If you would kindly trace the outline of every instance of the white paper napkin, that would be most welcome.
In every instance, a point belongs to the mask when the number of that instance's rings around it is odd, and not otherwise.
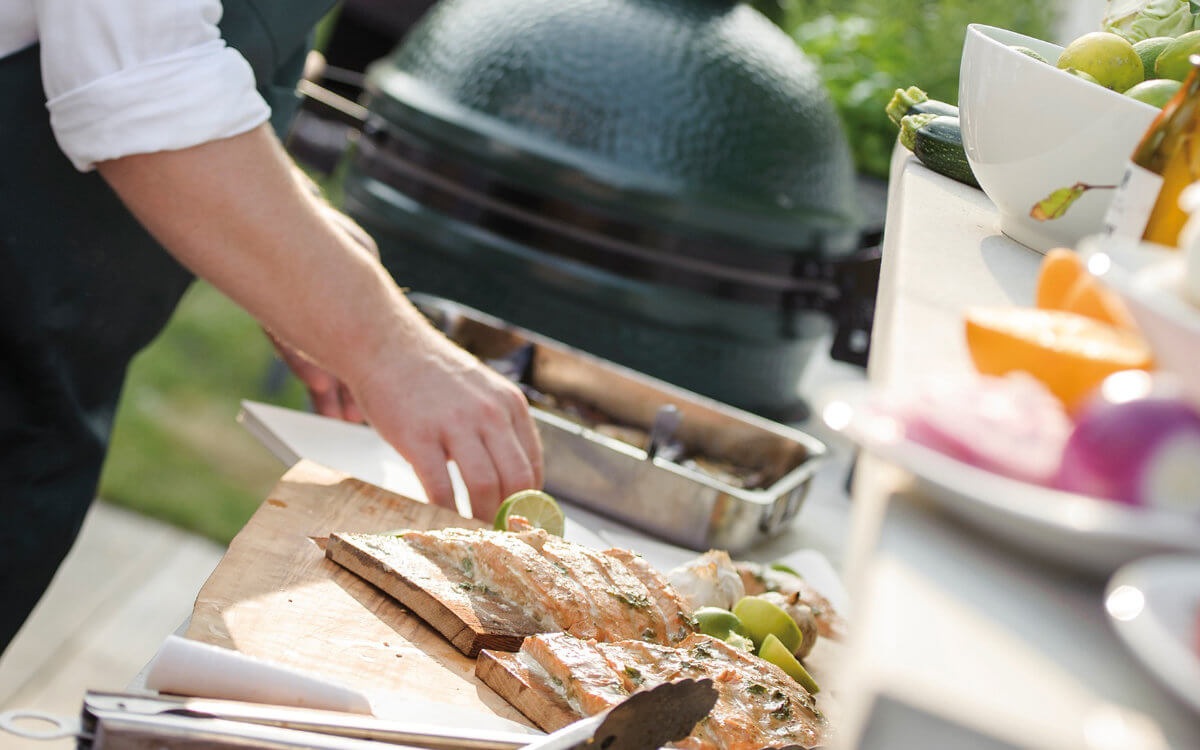
[[[146,687],[161,692],[198,697],[337,711],[370,715],[412,726],[430,726],[538,734],[542,733],[504,718],[400,693],[378,693],[369,697],[364,693],[309,673],[231,650],[172,635],[168,637],[147,669]]]
[[[217,699],[234,700],[365,714],[372,714],[371,703],[363,693],[307,673],[231,650],[172,635],[168,637],[148,668],[146,679],[147,688],[161,692]]]

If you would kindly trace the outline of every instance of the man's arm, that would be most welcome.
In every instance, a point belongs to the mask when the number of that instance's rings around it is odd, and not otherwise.
[[[540,445],[523,396],[517,388],[447,340],[408,303],[377,260],[340,229],[292,173],[288,159],[269,128],[261,126],[245,134],[180,150],[134,155],[99,163],[96,168],[143,224],[177,259],[242,305],[270,331],[348,384],[359,406],[381,435],[412,463],[432,501],[453,508],[453,495],[444,461],[455,459],[470,491],[475,515],[489,517],[506,494],[542,483]]]

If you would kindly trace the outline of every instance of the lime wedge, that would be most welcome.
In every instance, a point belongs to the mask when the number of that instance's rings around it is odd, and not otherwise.
[[[767,636],[758,653],[759,657],[777,666],[803,686],[809,693],[814,695],[820,691],[820,687],[803,666],[793,655],[791,651],[777,638],[772,634]]]
[[[748,635],[742,623],[737,616],[727,610],[715,607],[700,607],[693,614],[699,632],[725,641],[732,632],[744,637]]]
[[[792,653],[798,650],[803,642],[802,634],[797,624],[783,609],[768,601],[754,596],[743,597],[734,607],[733,612],[742,623],[755,645],[761,648],[768,636],[773,635]]]
[[[540,490],[523,490],[509,496],[498,509],[494,521],[494,529],[507,532],[509,516],[520,516],[526,519],[534,526],[557,536],[564,536],[565,517],[561,508],[552,496]]]

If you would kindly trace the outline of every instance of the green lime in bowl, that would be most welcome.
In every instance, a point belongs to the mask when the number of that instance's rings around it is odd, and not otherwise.
[[[1132,47],[1142,60],[1144,73],[1147,80],[1153,79],[1156,75],[1156,63],[1158,58],[1168,45],[1173,41],[1173,37],[1154,37],[1135,42]]]
[[[1193,68],[1189,59],[1192,54],[1200,54],[1200,31],[1191,31],[1172,40],[1162,51],[1157,58],[1154,71],[1156,77],[1183,81]]]
[[[1091,32],[1072,41],[1062,52],[1056,66],[1061,69],[1074,69],[1088,74],[1103,86],[1118,92],[1123,92],[1145,79],[1142,60],[1130,42],[1115,34],[1107,32]]]
[[[1138,84],[1123,93],[1124,95],[1139,101],[1161,108],[1176,94],[1182,85],[1179,81],[1168,79],[1151,79]]]

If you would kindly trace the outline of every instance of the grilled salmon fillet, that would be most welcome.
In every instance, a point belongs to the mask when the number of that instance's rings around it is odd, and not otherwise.
[[[632,575],[639,579],[650,593],[663,618],[666,629],[666,642],[671,643],[678,642],[694,631],[691,622],[691,609],[664,576],[640,556],[628,550],[614,548],[603,551],[604,555],[615,559],[624,565]]]
[[[525,639],[520,654],[523,662],[583,715],[594,715],[620,702],[629,694],[680,678],[711,678],[718,692],[717,702],[709,716],[698,724],[689,737],[673,746],[697,750],[758,750],[762,748],[795,746],[811,748],[821,744],[826,724],[813,696],[777,667],[709,636],[694,633],[674,647],[637,640],[600,643],[580,640],[564,633],[535,635]]]
[[[444,529],[432,531],[400,531],[395,535],[423,557],[467,583],[464,591],[512,602],[548,632],[563,631],[580,638],[603,640],[642,640],[658,643],[677,642],[691,632],[690,612],[657,571],[631,553],[618,550],[601,553],[532,528],[518,533],[484,530]]]

